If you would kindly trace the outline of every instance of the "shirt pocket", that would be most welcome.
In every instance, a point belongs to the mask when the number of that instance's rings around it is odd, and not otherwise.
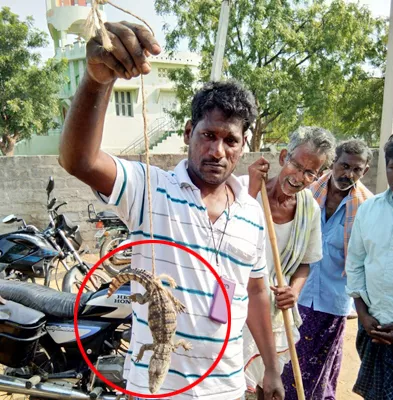
[[[342,255],[344,255],[344,230],[345,218],[341,218],[341,221],[339,221],[332,226],[329,230],[326,240],[328,244],[334,247],[336,251],[342,252]]]
[[[231,259],[235,264],[244,265],[252,267],[257,261],[257,256],[256,247],[251,244],[241,240],[236,239],[236,240],[232,239],[226,243],[226,252]]]

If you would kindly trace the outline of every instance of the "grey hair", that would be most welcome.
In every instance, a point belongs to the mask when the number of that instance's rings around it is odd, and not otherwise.
[[[290,135],[290,140],[287,149],[290,156],[296,148],[302,145],[309,144],[317,153],[322,155],[326,155],[326,162],[322,168],[328,167],[333,163],[335,156],[335,150],[336,140],[331,132],[320,127],[308,126],[301,126]]]
[[[373,156],[372,151],[364,141],[359,139],[353,139],[344,141],[339,144],[336,149],[336,161],[341,156],[343,152],[352,155],[356,155],[365,156],[367,164],[372,160]]]

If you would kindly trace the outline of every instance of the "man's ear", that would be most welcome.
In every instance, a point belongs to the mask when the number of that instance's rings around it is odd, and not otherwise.
[[[192,124],[191,120],[188,120],[186,123],[184,131],[184,143],[187,145],[189,145],[190,138],[192,133]]]
[[[281,167],[283,167],[286,161],[286,159],[288,155],[288,151],[286,149],[282,149],[279,156],[279,163]]]
[[[245,150],[245,146],[249,144],[248,143],[247,137],[244,133],[243,138],[242,147],[240,157],[243,156]]]
[[[371,166],[367,165],[363,173],[363,177],[362,175],[363,178],[365,174],[366,176],[366,173],[369,171],[370,167]]]

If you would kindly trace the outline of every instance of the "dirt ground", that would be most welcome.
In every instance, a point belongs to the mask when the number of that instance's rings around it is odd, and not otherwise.
[[[362,398],[351,391],[356,379],[360,364],[357,352],[356,353],[355,342],[357,330],[357,319],[349,320],[347,322],[344,343],[344,350],[343,361],[341,371],[339,378],[337,394],[336,400],[358,400]],[[94,255],[87,255],[83,258],[88,262],[95,263],[98,258]],[[14,400],[23,400],[23,396],[17,395],[19,396],[14,396]],[[4,398],[4,394],[0,391],[0,400]],[[248,400],[253,400],[255,396],[247,396]],[[50,285],[55,288],[54,284]],[[1,365],[0,367],[0,374],[1,372]]]

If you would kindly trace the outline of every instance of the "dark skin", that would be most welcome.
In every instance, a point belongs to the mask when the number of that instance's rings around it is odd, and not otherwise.
[[[356,308],[359,318],[359,320],[369,336],[372,338],[374,343],[388,345],[393,345],[393,322],[388,324],[382,325],[373,317],[369,314],[367,306],[361,298],[357,298],[355,301]],[[386,173],[389,187],[393,192],[393,159],[389,159],[386,165]]]
[[[325,205],[326,213],[326,218],[327,220],[334,214],[341,202],[348,194],[353,186],[348,188],[351,184],[355,183],[365,175],[369,169],[365,155],[350,154],[343,152],[337,160],[333,163],[332,174],[333,179],[330,179],[328,186],[328,192]]]
[[[391,191],[393,191],[393,159],[389,159],[386,166],[386,172],[388,184],[390,188]]]
[[[198,122],[193,128],[190,121],[186,124],[184,136],[185,143],[189,145],[188,164],[188,172],[193,183],[201,189],[201,196],[208,210],[209,217],[213,223],[218,219],[226,205],[227,200],[225,188],[226,181],[233,171],[239,159],[243,153],[243,149],[245,142],[242,121],[234,118],[228,119],[220,110],[216,109],[206,114],[205,118]],[[234,201],[234,194],[228,185],[227,188],[230,204]]]
[[[108,196],[112,193],[117,171],[113,159],[100,149],[106,112],[114,83],[117,78],[130,79],[141,74],[147,74],[152,70],[147,58],[151,54],[158,55],[162,51],[152,34],[143,26],[123,22],[105,24],[115,49],[110,54],[103,49],[98,38],[91,39],[87,45],[87,71],[75,95],[66,119],[60,145],[60,165],[70,173],[94,189]],[[234,119],[225,119],[220,111],[213,110],[194,126],[188,123],[185,130],[185,141],[189,146],[189,173],[192,180],[200,190],[202,198],[208,210],[209,219],[214,223],[226,207],[226,180],[233,170],[242,153],[244,142],[242,121]],[[248,284],[249,300],[252,318],[249,322],[254,333],[267,369],[264,378],[267,389],[267,399],[284,399],[284,392],[279,372],[271,323],[269,305],[263,279],[250,279]],[[234,194],[227,186],[230,202],[234,202]],[[255,321],[263,321],[263,329]]]
[[[127,79],[149,73],[151,68],[147,58],[148,53],[157,55],[161,52],[161,48],[149,31],[142,26],[125,23],[105,23],[115,48],[113,52],[109,53],[103,49],[98,38],[91,39],[87,45],[87,71],[77,90],[71,107],[67,115],[63,132],[61,138],[59,164],[71,174],[101,193],[108,196],[112,191],[116,176],[116,166],[112,158],[100,149],[102,137],[105,115],[113,86],[117,78]]]
[[[266,185],[273,221],[278,224],[283,224],[293,220],[296,212],[296,193],[302,190],[309,185],[312,181],[307,179],[304,171],[308,171],[316,177],[321,176],[321,170],[326,161],[326,156],[318,153],[308,145],[303,145],[296,148],[290,158],[291,162],[288,161],[288,154],[287,150],[281,150],[279,161],[282,168],[278,176],[268,180]],[[307,279],[309,272],[309,264],[301,264],[291,278],[290,285],[280,288],[271,286],[271,290],[274,292],[277,308],[283,310],[293,308]],[[261,188],[262,179],[266,179],[269,164],[267,160],[262,157],[249,167],[249,194],[256,198]],[[265,383],[263,383],[263,388],[257,385],[257,400],[263,400],[268,398]]]

